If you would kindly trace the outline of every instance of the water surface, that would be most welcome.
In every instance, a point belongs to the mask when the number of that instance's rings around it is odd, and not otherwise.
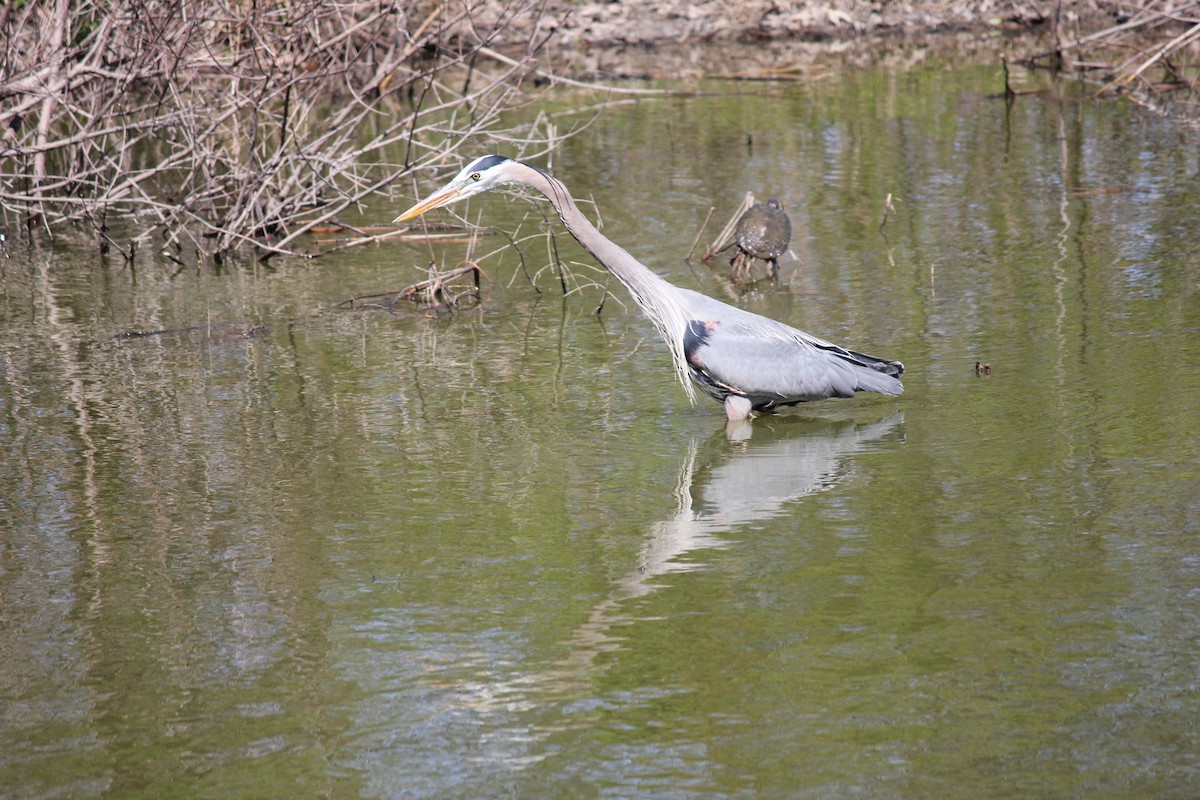
[[[1200,546],[1200,256],[1196,134],[1122,105],[1094,104],[1065,84],[1005,106],[994,61],[909,52],[868,67],[841,65],[799,84],[706,84],[709,93],[614,106],[554,154],[553,171],[600,212],[606,233],[669,279],[908,366],[903,397],[820,402],[728,431],[717,403],[688,404],[657,335],[617,285],[597,316],[604,276],[559,227],[554,241],[575,291],[565,298],[552,268],[527,281],[512,250],[485,259],[484,305],[455,315],[329,310],[348,295],[401,287],[423,277],[429,248],[389,245],[324,259],[182,269],[145,255],[134,269],[100,257],[82,234],[29,244],[10,236],[0,272],[0,789],[9,797],[1192,797],[1200,790]],[[724,264],[683,260],[710,206],[723,222],[746,191],[783,200],[796,233],[779,282],[730,285]],[[523,199],[473,200],[470,214],[529,235],[542,227]],[[547,262],[543,238],[521,245],[531,274]],[[573,94],[542,99],[556,113],[583,101]],[[124,331],[186,328],[171,335],[113,339]],[[466,254],[447,245],[432,255],[451,266]],[[880,236],[884,197],[897,207]]]

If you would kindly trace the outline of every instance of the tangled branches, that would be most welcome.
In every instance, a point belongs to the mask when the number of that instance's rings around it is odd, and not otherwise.
[[[0,9],[0,207],[5,225],[52,228],[70,220],[87,222],[104,238],[110,216],[134,219],[129,246],[161,236],[164,253],[180,252],[185,242],[218,260],[246,243],[265,254],[297,252],[297,238],[312,226],[332,220],[405,173],[441,161],[448,140],[458,141],[491,129],[528,72],[527,64],[487,59],[488,44],[517,15],[535,18],[526,56],[540,47],[534,0],[510,0],[487,16],[471,6],[412,0],[270,0],[241,4],[230,0],[17,0]]]
[[[1200,115],[1197,90],[1200,86],[1200,70],[1197,66],[1200,48],[1200,3],[1195,0],[1162,0],[1141,4],[1115,6],[1116,25],[1067,41],[1063,41],[1058,23],[1062,2],[1058,1],[1054,16],[1053,47],[1026,57],[1025,62],[1031,66],[1073,70],[1099,83],[1098,96],[1120,94],[1157,111],[1196,120]]]

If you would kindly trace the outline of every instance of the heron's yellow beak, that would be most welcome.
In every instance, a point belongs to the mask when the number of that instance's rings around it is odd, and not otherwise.
[[[439,207],[452,201],[460,194],[460,188],[448,187],[438,192],[413,206],[395,219],[393,224],[408,220],[420,215],[431,209]]]

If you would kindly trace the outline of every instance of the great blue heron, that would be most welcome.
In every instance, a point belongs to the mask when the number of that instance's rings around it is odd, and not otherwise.
[[[696,396],[688,378],[705,393],[723,403],[729,420],[744,420],[756,410],[770,411],[778,407],[835,397],[852,397],[857,390],[898,396],[902,391],[903,364],[845,349],[782,323],[720,302],[697,292],[676,287],[634,259],[629,253],[603,236],[584,216],[563,183],[537,168],[506,157],[491,155],[476,159],[444,187],[398,216],[397,223],[505,184],[518,184],[538,191],[548,199],[573,237],[624,285],[669,346],[678,377],[693,403]]]
[[[767,261],[772,275],[778,275],[778,258],[786,252],[791,236],[791,221],[780,202],[775,197],[764,203],[756,203],[742,215],[737,224],[735,236],[737,251],[732,262],[734,274],[749,273],[754,259]]]

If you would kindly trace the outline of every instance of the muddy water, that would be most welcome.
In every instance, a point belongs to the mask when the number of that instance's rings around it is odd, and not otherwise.
[[[484,305],[451,316],[328,309],[350,295],[400,287],[422,277],[429,249],[392,245],[319,261],[180,270],[146,256],[134,272],[70,235],[30,246],[10,235],[0,272],[0,782],[6,797],[932,797],[1186,797],[1200,792],[1196,684],[1200,650],[1200,264],[1196,134],[1121,105],[1093,105],[1060,85],[1006,107],[993,63],[933,56],[828,70],[800,83],[707,84],[712,93],[614,106],[554,155],[553,171],[599,210],[607,234],[670,279],[909,366],[904,396],[818,403],[729,432],[711,400],[692,408],[671,375],[666,350],[617,285],[597,316],[604,276],[560,229],[556,241],[573,292],[564,298],[540,237],[521,245],[534,290],[511,250],[485,259]],[[796,232],[779,280],[734,287],[723,268],[683,260],[710,207],[722,222],[746,191],[783,200]],[[522,199],[473,201],[471,214],[531,235],[542,229]],[[185,329],[164,336],[112,338],[129,330]],[[452,264],[465,253],[445,245],[433,255]],[[578,97],[547,96],[547,108],[568,108]],[[886,194],[896,208],[879,234]]]

